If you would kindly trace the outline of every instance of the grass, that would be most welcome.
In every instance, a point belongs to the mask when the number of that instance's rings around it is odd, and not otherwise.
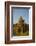
[[[23,33],[22,32],[18,33],[17,31],[14,35],[15,36],[28,36],[29,34],[29,32],[27,31]]]

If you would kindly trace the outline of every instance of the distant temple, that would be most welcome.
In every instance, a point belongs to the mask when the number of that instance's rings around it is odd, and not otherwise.
[[[25,31],[25,26],[24,21],[22,17],[23,16],[20,16],[18,24],[17,22],[16,24],[14,28],[14,29],[16,32],[17,34],[18,32],[21,33],[19,32],[24,33]]]
[[[13,24],[13,35],[16,36],[22,36],[30,34],[29,33],[29,24],[26,24],[25,21],[21,15],[18,22],[19,23]]]

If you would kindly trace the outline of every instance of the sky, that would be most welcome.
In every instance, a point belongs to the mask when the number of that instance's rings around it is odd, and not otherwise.
[[[25,8],[15,8],[14,6],[13,11],[13,24],[14,24],[18,23],[19,17],[22,16],[25,21],[25,23],[29,24],[29,9]]]

